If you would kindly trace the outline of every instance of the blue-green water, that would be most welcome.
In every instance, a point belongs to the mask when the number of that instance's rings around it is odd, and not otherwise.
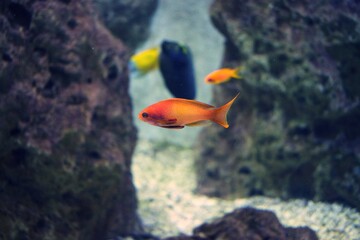
[[[326,0],[320,2],[280,0],[265,1],[207,0],[93,0],[20,0],[1,0],[0,8],[0,239],[70,239],[116,239],[150,233],[163,237],[190,232],[196,226],[240,207],[249,206],[273,211],[284,226],[305,225],[313,229],[320,239],[344,239],[359,240],[360,178],[360,84],[360,2],[353,0],[342,1]],[[151,104],[172,97],[158,69],[142,77],[129,76],[128,61],[131,54],[160,44],[166,39],[189,46],[193,56],[198,100],[219,107],[239,93],[228,114],[229,129],[213,124],[176,130],[160,128],[141,121],[137,118],[138,111]],[[210,72],[221,67],[239,68],[241,79],[233,79],[218,85],[206,85],[202,79]],[[173,117],[167,118],[160,114],[154,117],[170,125],[178,120]],[[177,47],[185,57],[188,48]]]
[[[211,24],[208,13],[209,8],[212,1],[208,0],[196,1],[189,0],[176,2],[161,0],[155,15],[152,21],[150,35],[147,41],[140,46],[136,51],[138,51],[159,45],[164,39],[174,40],[187,45],[192,49],[197,85],[197,100],[204,102],[211,102],[211,91],[212,87],[204,84],[203,79],[208,73],[216,69],[220,66],[223,49],[224,38],[215,30]],[[169,131],[166,129],[150,127],[137,119],[137,115],[142,109],[151,104],[164,99],[172,97],[165,86],[159,71],[154,71],[143,77],[138,79],[131,79],[131,86],[130,90],[134,106],[134,110],[133,114],[140,138],[162,140],[189,146],[193,144],[200,129],[198,128],[185,128],[180,131]]]

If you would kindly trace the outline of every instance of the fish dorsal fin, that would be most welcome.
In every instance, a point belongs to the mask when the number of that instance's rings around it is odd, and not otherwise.
[[[200,121],[195,122],[191,123],[185,125],[191,127],[200,126],[207,125],[211,122],[207,120],[202,120]]]

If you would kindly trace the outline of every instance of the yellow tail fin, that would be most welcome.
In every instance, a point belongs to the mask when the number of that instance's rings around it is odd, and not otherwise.
[[[220,107],[213,110],[214,112],[213,117],[211,120],[216,123],[224,127],[224,128],[228,128],[229,126],[228,122],[227,121],[227,114],[231,106],[236,99],[239,95],[239,92],[234,98],[227,103]]]
[[[241,79],[240,72],[244,69],[242,68],[244,67],[240,66],[236,68],[235,68],[233,73],[232,78]]]

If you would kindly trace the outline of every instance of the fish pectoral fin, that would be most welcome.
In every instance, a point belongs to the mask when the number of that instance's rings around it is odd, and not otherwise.
[[[200,121],[195,122],[187,124],[186,125],[186,126],[193,127],[198,126],[202,126],[210,124],[211,122],[207,120],[202,120]]]
[[[162,128],[175,129],[181,129],[185,127],[183,126],[161,126]]]

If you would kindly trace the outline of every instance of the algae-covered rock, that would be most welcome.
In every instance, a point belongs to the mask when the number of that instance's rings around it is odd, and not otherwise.
[[[136,198],[130,170],[131,158],[136,139],[136,130],[132,123],[131,104],[128,92],[128,80],[126,66],[128,55],[126,48],[105,29],[94,16],[91,1],[77,1],[5,0],[0,2],[0,183],[0,239],[104,239],[117,235],[136,231],[139,226],[139,221],[136,214]]]
[[[359,14],[360,4],[355,1],[323,1],[319,2],[278,0],[266,1],[214,1],[210,11],[213,24],[226,38],[223,66],[232,67],[243,65],[242,80],[236,80],[214,87],[213,95],[216,106],[240,92],[240,96],[233,106],[228,116],[230,128],[225,129],[213,127],[204,129],[200,136],[199,153],[197,158],[198,192],[209,195],[221,197],[262,195],[289,198],[294,197],[341,202],[360,208],[359,172],[360,162],[360,121],[359,102],[360,90],[359,86],[360,72],[357,67],[360,62],[360,18]]]
[[[125,44],[132,48],[136,48],[140,44],[148,37],[149,33],[150,25],[152,17],[156,10],[158,5],[158,0],[93,0],[100,17],[104,23],[110,30],[113,34],[123,40]]]

